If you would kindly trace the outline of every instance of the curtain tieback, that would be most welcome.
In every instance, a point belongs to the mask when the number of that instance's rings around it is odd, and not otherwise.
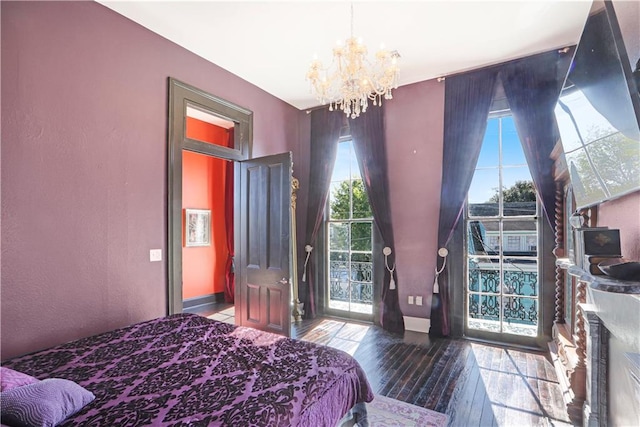
[[[439,293],[439,285],[438,280],[439,274],[441,274],[444,270],[445,269],[448,252],[449,251],[445,248],[440,248],[438,251],[438,255],[444,259],[442,267],[441,267],[439,271],[436,266],[435,272],[435,276],[433,288],[433,293],[435,294]]]
[[[305,247],[306,255],[305,261],[304,263],[302,281],[305,282],[306,282],[306,277],[307,267],[310,255],[313,249],[314,248],[310,245],[306,245]]]
[[[236,274],[235,273],[235,259],[234,255],[229,254],[228,257],[229,258],[231,262],[230,269],[230,273]]]
[[[392,252],[392,251],[390,247],[386,247],[384,248],[383,249],[383,253],[385,257],[385,266],[389,272],[390,273],[390,277],[389,288],[391,290],[396,289],[396,284],[393,275],[396,268],[395,262],[392,268],[389,267],[388,262],[388,257]]]

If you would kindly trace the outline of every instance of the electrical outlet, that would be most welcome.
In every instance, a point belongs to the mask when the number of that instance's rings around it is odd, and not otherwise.
[[[414,303],[414,296],[408,296],[408,304],[413,305]]]
[[[415,303],[416,301],[416,305],[421,306],[423,305],[423,297],[421,296],[416,296]]]
[[[150,262],[157,262],[162,260],[162,250],[160,249],[151,249],[149,253],[149,258]]]

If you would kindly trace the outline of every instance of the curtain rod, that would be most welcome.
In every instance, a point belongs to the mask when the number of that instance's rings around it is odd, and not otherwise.
[[[325,108],[328,108],[329,105],[327,104],[323,105],[317,106],[316,107],[312,107],[305,109],[304,109],[307,115],[314,111],[317,110]]]
[[[512,59],[512,60],[496,63],[482,67],[478,68],[468,69],[464,71],[448,74],[443,75],[436,78],[437,82],[442,82],[446,80],[446,77],[454,76],[466,73],[470,71],[474,71],[485,68],[489,68],[500,65],[519,60],[533,56],[544,54],[551,52],[553,49],[552,50],[541,52],[534,54]],[[557,49],[557,53],[564,54],[568,53],[568,52],[577,45],[569,45]]]

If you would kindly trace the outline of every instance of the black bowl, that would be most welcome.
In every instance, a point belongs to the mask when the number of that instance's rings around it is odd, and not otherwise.
[[[598,264],[599,269],[606,275],[612,278],[620,280],[636,281],[640,281],[640,262],[634,261],[620,261],[620,259],[613,259],[611,260],[603,261]]]

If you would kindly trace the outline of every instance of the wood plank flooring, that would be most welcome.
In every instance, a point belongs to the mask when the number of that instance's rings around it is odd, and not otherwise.
[[[561,392],[552,363],[545,353],[484,344],[460,339],[431,338],[426,334],[408,331],[402,336],[391,334],[373,325],[332,318],[318,318],[294,324],[292,334],[294,338],[318,343],[342,349],[356,358],[365,371],[375,393],[447,414],[450,426],[563,426],[572,425],[564,406]]]
[[[563,399],[553,365],[546,353],[490,345],[461,339],[432,338],[425,334],[408,331],[402,336],[391,334],[370,324],[325,317],[293,323],[292,337],[338,348],[352,355],[364,369],[375,393],[440,412],[449,414],[449,426],[572,426],[563,403]],[[218,316],[233,314],[228,306],[222,306]]]

